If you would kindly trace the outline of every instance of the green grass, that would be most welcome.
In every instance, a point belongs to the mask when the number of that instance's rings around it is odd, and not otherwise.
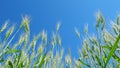
[[[76,37],[78,37],[82,43],[82,48],[77,51],[79,54],[79,58],[72,58],[71,54],[70,52],[64,56],[64,49],[62,45],[62,39],[59,32],[61,24],[59,22],[56,26],[56,30],[51,36],[50,41],[48,38],[47,31],[45,30],[42,31],[38,34],[33,37],[33,39],[30,39],[30,28],[29,26],[30,22],[30,18],[27,16],[23,17],[21,23],[21,25],[17,28],[16,29],[15,25],[9,28],[7,20],[1,27],[0,30],[0,68],[120,68],[120,42],[119,44],[120,36],[120,20],[119,22],[120,17],[119,16],[117,17],[115,22],[112,21],[111,25],[109,29],[107,28],[105,20],[102,14],[103,13],[98,12],[98,14],[96,17],[97,20],[96,27],[97,34],[93,35],[92,36],[88,34],[88,26],[87,24],[84,31],[85,33],[85,37],[82,41],[79,31],[75,26],[75,29]],[[18,39],[15,37],[19,37]],[[13,42],[14,40],[14,44]]]

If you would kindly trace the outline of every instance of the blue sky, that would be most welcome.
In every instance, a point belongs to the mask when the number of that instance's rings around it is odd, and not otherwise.
[[[77,57],[78,52],[77,48],[81,46],[80,41],[77,37],[74,31],[74,27],[77,27],[81,34],[81,39],[83,39],[84,35],[84,27],[88,22],[89,34],[93,34],[95,31],[95,26],[96,20],[95,15],[98,10],[100,10],[104,16],[107,22],[108,22],[109,24],[110,20],[115,20],[116,16],[120,13],[120,7],[119,0],[113,0],[109,1],[101,0],[1,0],[0,3],[0,27],[6,20],[10,20],[10,24],[15,24],[19,25],[20,24],[22,15],[28,15],[31,17],[31,21],[30,25],[31,29],[31,33],[33,36],[38,33],[42,30],[44,29],[47,30],[48,34],[52,34],[53,30],[54,32],[55,30],[56,23],[60,21],[62,25],[60,31],[60,32],[62,39],[62,43],[65,50],[67,52],[69,47],[71,50],[72,56]]]

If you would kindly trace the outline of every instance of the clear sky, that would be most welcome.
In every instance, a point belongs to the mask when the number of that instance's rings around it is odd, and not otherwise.
[[[100,10],[103,14],[109,24],[109,20],[115,20],[116,16],[120,13],[120,1],[118,0],[82,0],[0,0],[0,27],[6,20],[10,20],[10,24],[15,24],[19,25],[21,21],[21,16],[26,14],[30,16],[31,18],[31,24],[30,22],[31,29],[31,33],[33,36],[38,33],[43,29],[47,30],[48,34],[52,34],[53,30],[54,32],[55,30],[56,23],[60,21],[62,25],[60,31],[60,32],[62,39],[62,43],[65,50],[66,52],[70,47],[72,54],[72,56],[76,57],[78,53],[78,47],[81,46],[80,41],[77,37],[74,31],[74,27],[77,27],[81,34],[81,38],[82,40],[84,36],[83,29],[84,31],[84,27],[88,22],[89,34],[93,34],[95,30],[95,26],[96,20],[95,15],[98,10]]]

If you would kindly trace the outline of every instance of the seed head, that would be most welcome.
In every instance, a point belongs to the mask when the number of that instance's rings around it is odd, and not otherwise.
[[[75,32],[78,37],[79,38],[80,38],[80,34],[77,28],[75,26]]]
[[[30,33],[29,22],[30,24],[30,18],[27,16],[26,16],[22,18],[22,22],[20,26],[20,30],[23,26],[25,31],[25,32]]]
[[[0,33],[4,31],[7,27],[8,23],[8,22],[7,20],[0,30]]]

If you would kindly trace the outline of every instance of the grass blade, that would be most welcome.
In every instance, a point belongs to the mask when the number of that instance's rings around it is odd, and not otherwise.
[[[112,55],[112,56],[116,61],[120,62],[120,60],[119,56],[118,56],[115,54]]]
[[[111,57],[117,48],[120,38],[120,34],[117,38],[117,39],[114,44],[114,45],[108,55],[107,60],[105,64],[104,68],[106,68],[107,64],[108,64]]]
[[[89,67],[91,66],[87,64],[80,59],[78,59],[82,64],[88,67]]]
[[[118,57],[115,53],[111,56],[117,61],[120,62],[120,60],[119,55]],[[105,46],[101,46],[104,48],[111,50],[111,47],[107,45]]]
[[[7,47],[8,49],[5,53],[6,54],[14,53],[21,52],[21,50],[10,49],[11,48]]]
[[[95,56],[100,67],[101,66],[102,66],[100,59],[97,55]]]
[[[9,67],[7,68],[13,68],[13,65],[11,61],[8,61],[8,62]]]

